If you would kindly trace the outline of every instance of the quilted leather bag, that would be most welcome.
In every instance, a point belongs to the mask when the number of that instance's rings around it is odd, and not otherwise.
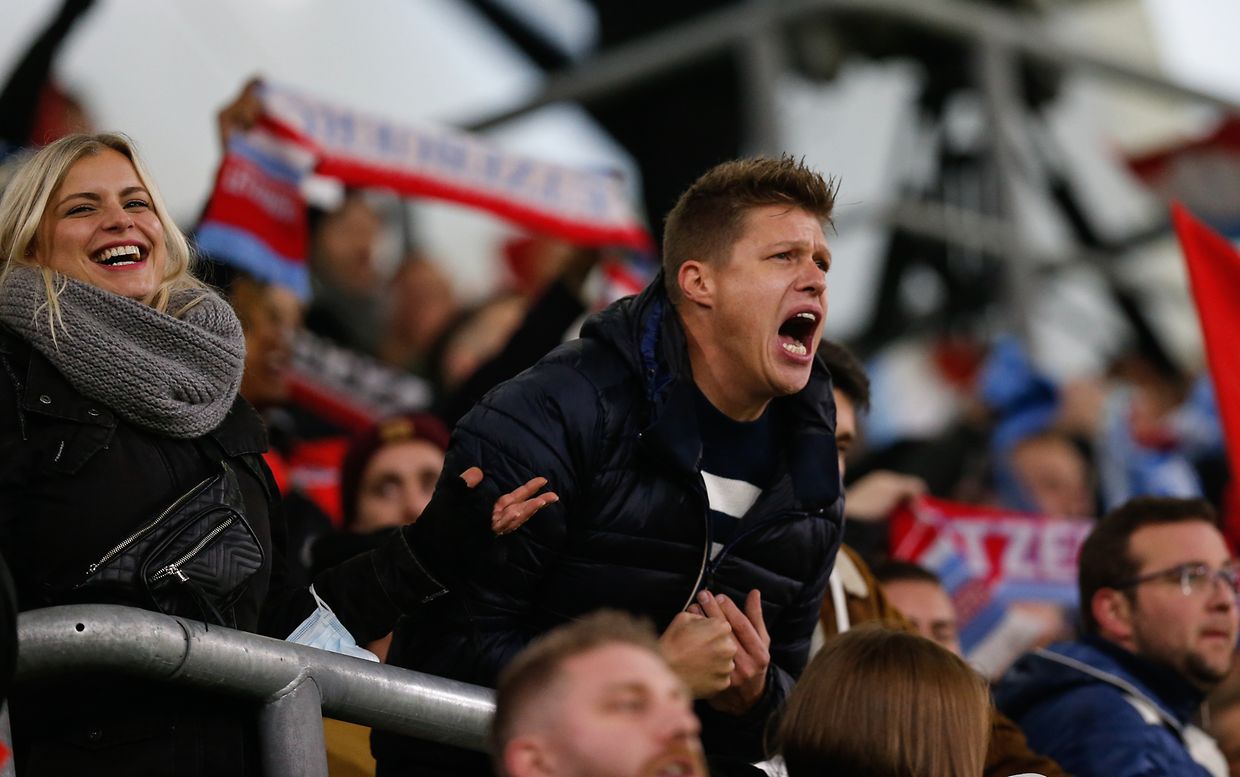
[[[87,599],[98,593],[105,601],[121,596],[163,613],[196,618],[228,626],[235,626],[231,610],[264,560],[264,551],[244,513],[244,503],[236,474],[222,461],[219,472],[201,481],[146,524],[122,540],[88,568],[84,577],[73,589],[74,598]]]

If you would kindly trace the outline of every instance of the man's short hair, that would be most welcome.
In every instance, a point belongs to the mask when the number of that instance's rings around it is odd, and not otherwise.
[[[818,351],[829,370],[834,388],[850,399],[858,413],[868,412],[870,405],[870,381],[862,364],[852,351],[845,346],[836,342],[824,339],[820,342]]]
[[[1112,510],[1101,519],[1083,544],[1080,554],[1078,580],[1080,610],[1086,634],[1097,634],[1099,626],[1093,615],[1091,605],[1094,594],[1102,588],[1119,588],[1138,574],[1139,564],[1129,553],[1131,536],[1139,529],[1148,526],[1200,521],[1217,525],[1217,513],[1207,500],[1160,497],[1139,497],[1128,501]]]
[[[785,156],[778,159],[763,157],[735,160],[718,165],[705,173],[684,192],[666,218],[663,243],[663,266],[667,292],[673,303],[680,300],[677,277],[681,266],[688,260],[713,261],[730,256],[731,247],[740,237],[747,212],[753,208],[771,205],[785,205],[802,208],[826,224],[831,220],[836,188],[833,182],[806,166],[803,160]]]
[[[871,571],[877,581],[881,584],[900,582],[922,582],[929,583],[942,587],[942,581],[935,573],[915,563],[900,560],[888,559],[872,567]]]
[[[501,672],[497,685],[496,706],[490,737],[496,773],[505,774],[502,760],[505,747],[514,735],[518,721],[550,690],[566,661],[600,647],[617,643],[631,645],[658,653],[659,647],[655,629],[649,621],[615,610],[600,610],[571,623],[558,627],[536,638]]]

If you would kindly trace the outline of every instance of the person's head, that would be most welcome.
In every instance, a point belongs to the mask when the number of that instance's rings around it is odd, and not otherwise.
[[[793,691],[776,735],[776,749],[783,758],[789,777],[815,777],[822,774],[846,774],[852,777],[953,777],[982,774],[990,728],[990,700],[985,680],[957,656],[921,636],[866,623],[833,639],[812,659]]]
[[[399,266],[389,285],[389,294],[386,302],[388,309],[387,338],[395,342],[408,344],[416,357],[424,356],[451,321],[458,309],[455,293],[449,278],[435,261],[414,253]]]
[[[848,452],[857,441],[859,436],[858,415],[868,412],[870,405],[870,382],[863,366],[854,354],[843,345],[825,339],[820,342],[819,352],[831,375],[836,412],[836,424],[835,435],[839,460],[839,470],[842,475],[846,469],[845,460]]]
[[[933,572],[913,563],[895,560],[889,560],[874,567],[872,571],[888,601],[908,619],[922,636],[932,640],[956,655],[962,655],[957,618],[954,605],[939,579]]]
[[[1066,434],[1052,430],[1046,430],[1029,436],[1016,443],[1009,452],[1009,464],[1013,475],[1034,509],[1046,515],[1055,516],[1084,517],[1095,514],[1089,463],[1082,452]]]
[[[834,202],[834,187],[820,175],[794,159],[752,158],[720,164],[703,175],[680,198],[665,222],[663,267],[665,287],[686,329],[695,382],[719,409],[738,420],[748,420],[761,413],[770,399],[800,391],[807,383],[827,312],[826,273],[831,261],[823,229],[830,220]]]
[[[172,221],[155,184],[128,137],[113,133],[67,135],[40,149],[11,180],[0,203],[0,282],[16,267],[30,266],[42,269],[49,300],[48,313],[53,324],[59,320],[59,285],[53,275],[58,273],[115,294],[136,299],[165,312],[173,291],[204,288],[192,275],[192,255],[186,239]]]
[[[341,504],[345,530],[361,534],[370,533],[380,529],[414,523],[430,501],[443,466],[450,433],[437,418],[425,413],[409,413],[385,419],[354,438],[343,459],[340,482]]]
[[[382,218],[362,192],[354,190],[347,193],[342,203],[334,211],[313,211],[311,222],[311,264],[313,271],[329,284],[352,296],[366,296],[373,293],[377,284],[376,245],[383,227]]]
[[[704,777],[705,771],[699,737],[700,725],[694,714],[689,690],[664,662],[651,624],[614,611],[601,611],[547,633],[535,640],[504,670],[499,679],[491,741],[497,773],[506,777],[652,777],[663,772],[691,777]]]
[[[251,404],[260,409],[282,405],[289,400],[288,374],[293,339],[303,320],[303,306],[296,293],[285,285],[264,282],[239,271],[228,286],[227,295],[242,325],[246,343],[246,358],[240,393]]]
[[[1216,514],[1205,500],[1143,497],[1125,503],[1103,517],[1082,546],[1079,562],[1080,606],[1086,632],[1108,640],[1140,656],[1173,669],[1193,685],[1206,690],[1219,682],[1231,668],[1237,639],[1236,568],[1226,542],[1216,526]]]

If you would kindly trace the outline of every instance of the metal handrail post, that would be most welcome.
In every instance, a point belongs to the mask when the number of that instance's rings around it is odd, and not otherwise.
[[[258,716],[264,775],[297,775],[301,777],[329,777],[322,721],[322,699],[315,681],[305,676],[284,693],[264,704]]]

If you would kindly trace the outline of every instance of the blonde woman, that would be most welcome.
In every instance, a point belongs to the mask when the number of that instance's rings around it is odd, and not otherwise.
[[[241,326],[229,305],[192,276],[192,255],[128,138],[117,134],[71,135],[44,147],[15,175],[0,202],[0,547],[13,572],[21,610],[74,602],[122,603],[349,652],[352,642],[325,645],[324,611],[310,592],[284,585],[283,526],[274,483],[261,457],[267,438],[256,412],[238,396],[245,351]],[[242,775],[258,773],[253,718],[232,699],[205,697],[126,678],[87,675],[17,689],[10,703],[18,774],[34,775]],[[399,536],[357,563],[326,572],[315,581],[319,602],[328,601],[356,639],[372,639],[390,631],[397,617],[443,589]],[[510,528],[511,511],[524,519],[555,497],[527,486],[508,494],[494,516],[496,530]]]
[[[313,607],[282,585],[278,514],[262,454],[266,436],[256,413],[237,396],[245,350],[241,327],[229,305],[193,277],[190,251],[127,137],[113,134],[67,136],[41,150],[14,176],[0,204],[0,546],[13,571],[21,610],[76,601],[130,604],[284,637]],[[254,770],[248,716],[237,714],[236,702],[184,696],[167,687],[89,675],[16,692],[12,702],[17,765],[21,774],[245,774]],[[236,553],[240,568],[229,575],[209,574],[215,553]],[[219,541],[189,555],[197,541],[220,526]],[[208,514],[205,523],[174,508],[179,503]],[[149,566],[135,577],[124,570]]]

